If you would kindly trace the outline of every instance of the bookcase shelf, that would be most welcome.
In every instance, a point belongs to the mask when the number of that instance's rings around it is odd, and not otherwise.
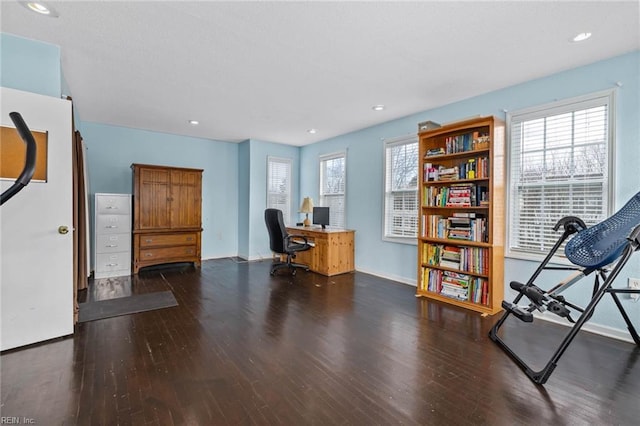
[[[460,270],[453,268],[444,267],[440,266],[435,266],[423,263],[423,266],[427,268],[431,268],[440,270],[445,271],[456,272],[460,272]],[[487,274],[476,273],[472,272],[464,272],[464,274],[471,275],[475,277],[485,278],[489,278]]]
[[[436,186],[440,185],[445,186],[449,185],[453,183],[475,183],[479,182],[488,181],[489,180],[488,176],[487,178],[462,179],[460,179],[449,181],[439,180],[441,181],[429,181],[424,183],[425,186],[430,186],[434,185]]]
[[[429,298],[486,314],[494,314],[500,311],[504,285],[504,160],[504,123],[493,117],[480,117],[451,124],[435,129],[419,132],[420,171],[419,183],[421,206],[419,210],[418,265],[417,296]]]
[[[453,212],[459,210],[471,211],[482,210],[488,210],[490,206],[460,206],[456,207],[438,206],[427,206],[423,205],[422,208],[425,209],[437,209],[443,211],[441,212],[446,212],[448,211]]]
[[[452,159],[468,157],[470,153],[481,156],[482,155],[486,155],[490,153],[490,149],[476,149],[472,150],[456,153],[426,156],[424,158],[425,162],[436,161],[439,159]],[[440,130],[439,128],[435,130]]]
[[[433,244],[446,245],[461,245],[474,247],[489,248],[493,246],[491,244],[482,242],[466,240],[450,239],[446,239],[427,237],[421,237],[421,241]]]

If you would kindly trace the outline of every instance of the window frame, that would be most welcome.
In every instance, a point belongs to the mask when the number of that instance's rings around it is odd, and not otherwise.
[[[267,156],[266,185],[266,208],[279,208],[279,206],[274,206],[270,205],[271,195],[274,194],[282,194],[270,191],[271,175],[271,165],[277,163],[286,165],[287,169],[287,174],[286,203],[286,209],[281,209],[283,213],[283,218],[285,225],[289,225],[291,220],[292,193],[293,165],[293,160],[290,158],[271,156]]]
[[[607,111],[607,128],[606,132],[607,138],[605,145],[607,156],[607,172],[603,179],[603,187],[606,194],[604,201],[606,205],[603,219],[610,216],[614,209],[615,177],[615,126],[616,114],[615,109],[616,89],[606,90],[522,109],[511,112],[507,112],[506,117],[507,144],[506,149],[506,191],[505,195],[507,208],[505,218],[506,222],[505,243],[505,257],[524,260],[541,261],[548,253],[536,253],[522,249],[514,249],[512,243],[514,230],[512,225],[513,205],[516,192],[513,169],[514,165],[514,147],[512,139],[514,122],[528,121],[557,115],[565,113],[579,111],[599,106],[606,105]],[[550,262],[567,265],[571,263],[565,258],[563,250],[558,250]],[[565,183],[570,184],[572,180]]]
[[[343,203],[342,224],[335,224],[333,220],[330,220],[330,227],[346,228],[346,216],[347,205],[346,201],[347,183],[347,150],[327,154],[319,155],[319,198],[318,202],[319,206],[323,206],[332,207],[326,204],[325,199],[326,195],[323,194],[323,162],[334,159],[343,158],[344,162],[343,178],[344,180],[344,189],[341,195],[343,199]],[[341,194],[331,194],[331,196],[338,196]],[[330,216],[332,215],[330,209]]]
[[[382,197],[383,201],[382,222],[382,240],[389,242],[412,245],[417,245],[418,239],[418,219],[420,207],[419,204],[419,177],[418,173],[419,165],[419,140],[417,135],[411,134],[403,136],[383,139],[383,189]],[[388,160],[387,155],[389,148],[402,145],[410,145],[415,143],[416,149],[416,185],[415,190],[416,208],[413,216],[415,217],[415,235],[409,236],[404,236],[389,234],[387,226],[390,221],[387,217],[387,207],[388,202],[387,198],[388,192],[395,192],[388,190],[389,184],[387,178],[389,177],[387,167]]]

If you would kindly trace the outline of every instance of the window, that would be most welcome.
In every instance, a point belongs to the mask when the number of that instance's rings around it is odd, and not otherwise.
[[[597,223],[609,216],[609,198],[612,191],[609,171],[613,138],[610,123],[614,123],[612,115],[613,91],[565,102],[512,114],[508,116],[510,134],[509,201],[509,230],[508,247],[511,254],[521,253],[546,255],[560,235],[552,229],[560,218],[571,215],[581,218],[589,226]]]
[[[291,200],[291,175],[292,163],[291,159],[271,157],[268,157],[267,184],[267,208],[273,208],[282,210],[285,224],[290,224]]]
[[[331,226],[342,228],[346,227],[345,191],[346,183],[346,152],[326,155],[320,157],[320,196],[319,205],[329,207],[330,217],[329,221]]]
[[[384,212],[384,238],[396,241],[416,243],[418,220],[418,198],[417,194],[418,178],[418,143],[416,137],[404,137],[386,141],[384,145],[385,155],[385,189]]]

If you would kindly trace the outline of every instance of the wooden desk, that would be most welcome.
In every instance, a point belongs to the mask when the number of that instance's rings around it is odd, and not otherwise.
[[[287,227],[287,233],[292,234],[305,236],[309,242],[316,245],[309,250],[297,253],[295,262],[309,265],[310,270],[326,276],[330,276],[355,271],[354,254],[354,235],[355,231],[343,229],[325,229],[310,227]]]

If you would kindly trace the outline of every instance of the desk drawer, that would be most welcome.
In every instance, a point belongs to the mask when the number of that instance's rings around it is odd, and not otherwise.
[[[140,248],[156,247],[174,245],[195,245],[197,241],[197,237],[196,233],[181,233],[177,234],[144,234],[140,235]]]
[[[178,246],[174,247],[152,248],[140,249],[140,261],[145,262],[149,260],[154,260],[158,259],[165,260],[176,259],[193,258],[197,256],[197,248],[194,244],[190,246]]]
[[[131,234],[103,234],[96,236],[96,252],[99,253],[130,252],[131,246]]]

